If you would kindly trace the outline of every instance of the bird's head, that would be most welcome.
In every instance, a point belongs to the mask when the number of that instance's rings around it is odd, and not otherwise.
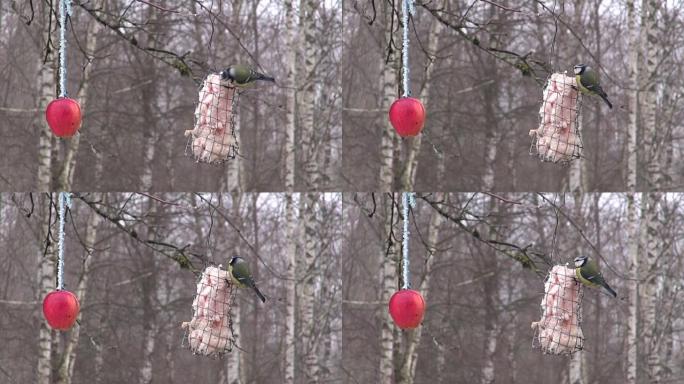
[[[234,256],[230,259],[229,263],[231,266],[238,262],[238,261],[242,260],[242,258],[238,256]]]
[[[574,71],[575,75],[582,75],[585,70],[587,66],[584,64],[578,64],[574,66]]]
[[[219,73],[221,79],[225,81],[230,80],[234,80],[235,76],[236,76],[236,72],[235,68],[232,66],[225,69]]]
[[[586,256],[579,256],[574,259],[574,264],[576,268],[580,268],[585,265],[588,259],[588,257]]]

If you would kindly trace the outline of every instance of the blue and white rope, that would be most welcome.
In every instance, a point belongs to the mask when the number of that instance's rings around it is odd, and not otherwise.
[[[59,97],[67,97],[66,84],[67,71],[66,54],[67,47],[66,32],[66,18],[72,14],[71,0],[60,0],[60,33],[59,64],[60,90]]]
[[[64,271],[64,253],[65,233],[64,229],[65,225],[66,208],[71,208],[71,194],[67,192],[59,192],[59,220],[58,255],[58,271],[57,276],[58,280],[57,285],[57,290],[62,290],[64,286],[64,281],[63,277]]]
[[[414,0],[403,0],[402,9],[403,37],[402,55],[403,63],[402,67],[403,81],[403,97],[407,97],[411,94],[410,90],[409,57],[409,14],[412,15],[415,13],[415,7]]]
[[[402,246],[403,254],[402,270],[403,280],[403,289],[410,289],[409,264],[409,234],[410,236],[409,227],[409,208],[415,206],[415,194],[412,192],[403,192],[402,195],[403,221],[403,242]]]

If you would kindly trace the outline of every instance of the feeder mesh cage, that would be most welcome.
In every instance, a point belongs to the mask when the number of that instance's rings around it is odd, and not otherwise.
[[[582,318],[581,305],[583,294],[582,285],[575,278],[575,269],[560,265],[552,267],[545,281],[545,291],[541,305],[542,316],[540,321],[531,323],[534,330],[533,347],[541,349],[543,353],[557,355],[568,355],[583,349],[584,338],[581,327]]]
[[[191,322],[183,322],[182,327],[185,331],[184,342],[194,354],[212,357],[221,357],[226,353],[231,351],[236,341],[233,330],[232,321],[230,312],[235,298],[235,285],[231,283],[229,273],[217,266],[208,266],[202,273],[197,285],[197,292],[193,301],[193,316]]]
[[[229,86],[229,82],[222,82],[219,74],[210,74],[204,80],[199,92],[199,101],[195,110],[195,122],[194,129],[184,131],[188,138],[185,153],[199,162],[214,164],[220,164],[230,159],[235,158],[238,153],[238,144],[235,129],[239,95],[239,91],[235,87]]]
[[[530,154],[538,157],[543,161],[564,164],[568,164],[573,160],[581,157],[583,147],[579,125],[580,118],[581,96],[577,87],[575,78],[561,73],[553,73],[547,81],[543,94],[542,104],[539,112],[540,118],[540,123],[539,127],[528,132],[532,138]]]

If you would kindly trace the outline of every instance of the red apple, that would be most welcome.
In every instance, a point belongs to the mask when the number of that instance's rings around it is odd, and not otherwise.
[[[53,133],[59,137],[71,137],[77,132],[81,125],[81,110],[78,102],[73,99],[64,97],[51,101],[46,110],[46,119]]]
[[[389,311],[396,325],[403,329],[410,329],[418,327],[422,321],[425,310],[425,303],[421,294],[415,290],[403,289],[394,294],[390,300],[389,305]]]
[[[56,290],[48,294],[43,301],[43,310],[44,316],[51,328],[58,330],[67,330],[73,326],[80,310],[80,305],[76,296],[71,292],[63,290]]]
[[[391,107],[389,113],[389,118],[391,123],[399,135],[403,137],[414,136],[418,135],[423,128],[425,120],[425,110],[422,103],[417,99],[410,97],[402,97],[394,102]]]

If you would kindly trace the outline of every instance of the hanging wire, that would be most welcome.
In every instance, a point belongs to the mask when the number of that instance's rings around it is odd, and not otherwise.
[[[415,206],[415,194],[412,192],[403,192],[402,195],[403,221],[403,238],[402,249],[403,253],[402,270],[403,284],[402,289],[410,289],[409,263],[409,234],[410,236],[409,227],[409,208]]]
[[[403,38],[402,54],[403,64],[402,72],[403,76],[403,97],[407,97],[410,96],[410,86],[409,82],[410,78],[409,69],[409,14],[412,15],[415,13],[415,7],[414,0],[403,0],[402,7]]]
[[[67,16],[71,17],[72,11],[71,0],[60,0],[60,46],[59,50],[60,64],[59,72],[60,82],[60,97],[67,97],[66,84],[66,75],[67,71],[66,54],[67,43],[66,36],[66,26],[67,28],[66,20]]]
[[[64,251],[65,235],[64,231],[65,225],[66,209],[71,207],[71,194],[67,192],[60,192],[58,197],[59,201],[59,227],[58,250],[58,276],[57,289],[62,290],[64,286],[64,281],[63,277],[64,271]]]

